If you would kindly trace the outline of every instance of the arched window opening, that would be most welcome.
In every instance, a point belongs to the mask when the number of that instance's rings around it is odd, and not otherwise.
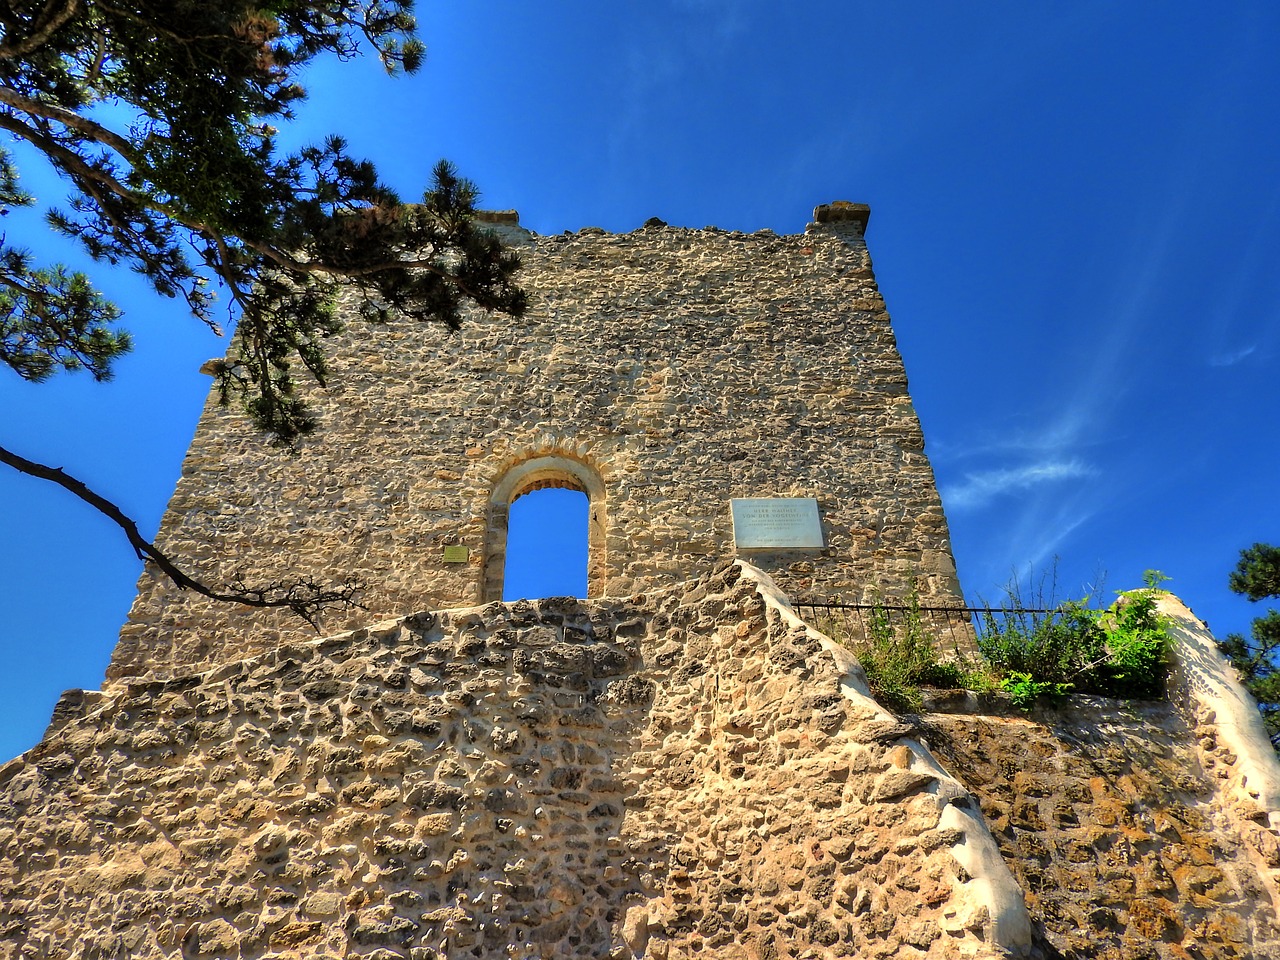
[[[589,500],[583,490],[545,486],[522,493],[511,503],[508,514],[508,529],[502,600],[508,601],[556,596],[587,597]]]
[[[606,490],[600,474],[592,465],[573,455],[551,452],[516,463],[494,481],[487,510],[484,563],[479,593],[479,602],[555,596],[602,597],[608,576],[605,532],[607,528]],[[522,567],[528,569],[529,575],[548,574],[553,579],[530,583]],[[585,562],[585,586],[582,573]]]

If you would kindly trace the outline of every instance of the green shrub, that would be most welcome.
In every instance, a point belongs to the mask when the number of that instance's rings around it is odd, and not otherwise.
[[[1039,683],[1069,683],[1085,666],[1105,657],[1105,633],[1100,624],[1100,612],[1089,607],[1086,600],[1065,602],[1049,613],[1030,613],[1019,609],[1010,611],[1001,616],[986,614],[978,642],[979,652],[998,674],[1005,676],[1017,673],[1029,675]]]
[[[1107,658],[1096,666],[1089,678],[1096,692],[1115,697],[1151,699],[1164,696],[1169,663],[1170,637],[1165,619],[1156,611],[1157,594],[1155,590],[1145,589],[1121,595],[1103,619],[1107,641]]]
[[[1030,674],[1022,672],[1010,672],[1000,681],[999,688],[1010,694],[1012,703],[1020,709],[1027,710],[1038,701],[1042,699],[1057,699],[1068,693],[1072,685],[1065,683],[1046,682],[1034,679]]]
[[[1150,570],[1143,576],[1148,588],[1124,594],[1106,611],[1091,607],[1087,598],[1058,604],[1041,589],[1035,606],[1052,610],[1048,613],[1026,613],[1016,580],[1006,590],[1005,614],[986,614],[980,633],[978,649],[999,679],[999,687],[1013,694],[1016,705],[1024,708],[1040,696],[1058,696],[1070,689],[1119,698],[1155,698],[1163,695],[1167,676],[1170,639],[1164,621],[1156,611],[1157,585],[1168,578],[1158,571]]]
[[[1033,606],[1050,612],[1029,613],[1015,581],[1009,585],[999,613],[986,613],[977,637],[981,661],[941,661],[931,625],[926,622],[914,582],[899,610],[877,602],[865,620],[865,637],[852,637],[837,625],[827,625],[828,632],[852,649],[865,671],[873,696],[886,707],[901,712],[917,712],[922,706],[921,686],[1007,692],[1015,705],[1024,710],[1039,700],[1054,699],[1076,690],[1116,698],[1155,698],[1163,695],[1168,669],[1170,639],[1165,621],[1156,611],[1157,585],[1167,578],[1156,570],[1146,572],[1147,589],[1125,593],[1107,610],[1091,607],[1088,598],[1057,603],[1041,586]]]

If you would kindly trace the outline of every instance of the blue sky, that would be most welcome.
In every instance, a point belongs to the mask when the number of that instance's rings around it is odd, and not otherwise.
[[[947,510],[962,583],[969,596],[995,598],[1011,573],[1058,562],[1063,594],[1105,577],[1107,591],[1140,585],[1143,569],[1155,566],[1218,634],[1245,629],[1258,610],[1225,589],[1239,549],[1257,540],[1280,542],[1278,375],[1280,364],[1280,10],[1274,3],[770,3],[747,0],[658,0],[645,4],[492,2],[424,7],[419,13],[429,59],[419,76],[387,81],[370,60],[317,71],[297,139],[340,131],[412,200],[441,155],[479,183],[486,207],[519,209],[525,226],[545,234],[591,225],[627,232],[653,215],[678,225],[801,232],[814,204],[844,198],[872,205],[868,239]],[[196,369],[226,346],[126,274],[98,274],[99,283],[119,298],[138,345],[109,386],[72,378],[34,387],[0,375],[6,446],[81,474],[155,530],[210,383]],[[35,480],[1,474],[0,757],[33,744],[62,688],[98,686],[140,569],[110,525]],[[11,217],[2,225],[12,241],[57,253],[38,221]],[[27,186],[48,202],[62,194],[26,166]]]
[[[555,596],[586,596],[587,578],[588,499],[583,492],[559,488],[546,488],[518,497],[511,506],[508,521],[508,536],[503,585],[503,600],[513,600]]]

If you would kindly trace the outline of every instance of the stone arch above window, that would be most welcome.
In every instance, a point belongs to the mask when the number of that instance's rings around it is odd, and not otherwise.
[[[532,457],[509,468],[495,483],[488,502],[486,543],[480,601],[488,602],[502,599],[507,545],[509,509],[512,502],[524,494],[547,488],[566,488],[583,492],[588,498],[588,532],[587,595],[592,598],[602,596],[606,579],[605,536],[607,514],[604,482],[597,470],[583,461],[562,453],[551,453]]]

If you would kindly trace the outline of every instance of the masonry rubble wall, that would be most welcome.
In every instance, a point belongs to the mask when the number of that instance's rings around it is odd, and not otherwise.
[[[327,639],[288,645],[202,673],[120,685],[101,697],[71,697],[40,746],[0,769],[0,957],[354,957],[427,959],[440,957],[994,957],[1005,947],[1030,949],[1025,910],[998,894],[1012,886],[1002,864],[982,866],[973,852],[994,848],[964,789],[932,760],[908,724],[897,722],[856,691],[856,672],[737,566],[727,564],[685,587],[627,600],[518,602],[413,616]]]
[[[836,203],[799,235],[649,225],[618,236],[591,228],[556,236],[533,236],[512,220],[496,223],[522,255],[532,309],[522,322],[473,310],[459,334],[361,321],[348,295],[342,305],[349,329],[333,341],[329,388],[307,393],[322,426],[293,453],[269,450],[237,410],[220,407],[211,394],[157,539],[162,548],[210,583],[264,584],[305,575],[325,584],[360,579],[365,608],[329,616],[326,633],[423,609],[480,603],[500,597],[509,499],[539,485],[572,485],[591,492],[590,596],[623,597],[682,581],[734,552],[729,500],[736,497],[813,497],[819,502],[825,545],[820,551],[753,554],[750,558],[792,595],[858,599],[902,593],[913,575],[925,597],[955,600],[959,594],[946,526],[900,356],[863,239],[866,207]],[[289,615],[237,609],[178,591],[148,570],[108,671],[109,680],[187,672],[305,639],[309,630]],[[466,547],[467,563],[444,562],[444,547]]]
[[[1220,751],[1213,724],[1191,724],[1169,703],[1127,703],[1074,696],[1059,709],[1041,709],[1032,714],[938,714],[923,719],[930,745],[945,765],[973,790],[1004,858],[1024,893],[1037,932],[1064,957],[1106,960],[1182,960],[1186,958],[1280,958],[1280,933],[1276,911],[1280,888],[1280,835],[1266,823],[1265,810],[1241,811],[1226,790],[1234,755]]]
[[[1121,701],[1078,695],[1022,713],[997,698],[954,693],[933,695],[933,706],[950,707],[920,720],[935,753],[979,798],[983,816],[1025,896],[1038,940],[1063,957],[1114,960],[1182,960],[1187,957],[1278,958],[1280,948],[1280,765],[1262,726],[1257,707],[1204,625],[1177,597],[1161,592],[1156,603],[1171,635],[1173,660],[1168,699],[1156,702]]]
[[[794,959],[828,957],[1155,960],[1279,958],[1280,840],[1257,760],[1232,747],[1234,733],[1203,705],[1119,702],[1076,697],[1059,710],[972,709],[896,719],[877,707],[850,652],[799,621],[769,577],[747,566],[727,564],[686,585],[623,600],[552,599],[419,614],[328,638],[289,645],[202,672],[67,695],[40,745],[0,769],[0,958],[340,958],[585,957]]]

